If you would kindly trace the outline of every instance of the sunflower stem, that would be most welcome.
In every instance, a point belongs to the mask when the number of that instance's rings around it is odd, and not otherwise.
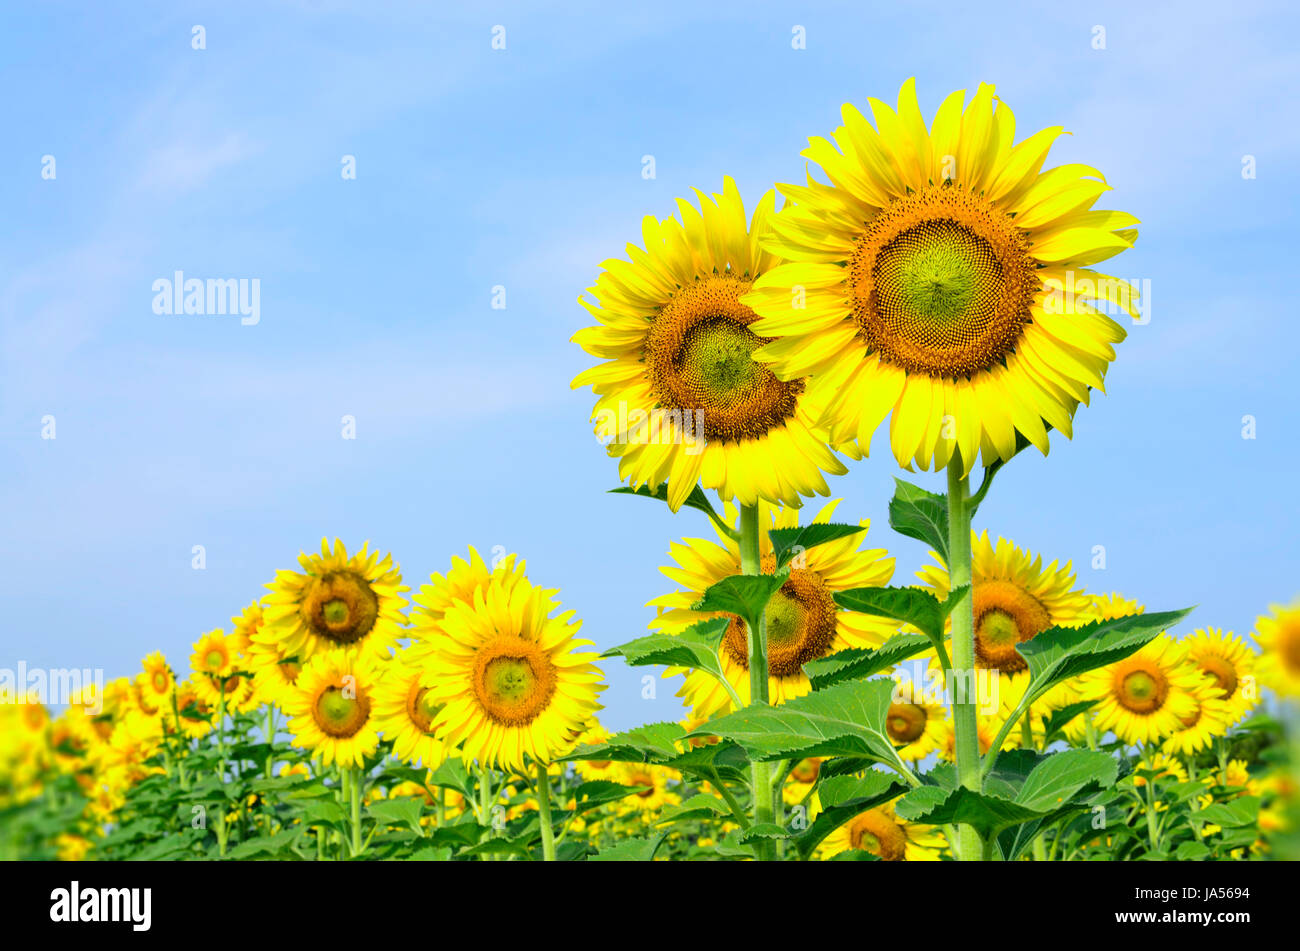
[[[351,827],[351,851],[354,858],[360,855],[362,850],[360,805],[361,801],[362,773],[360,766],[352,766],[348,771],[351,777],[349,792]]]
[[[747,624],[749,640],[750,705],[769,704],[769,688],[766,646],[766,612],[763,611],[753,624]],[[761,532],[758,505],[742,505],[740,515],[740,539],[741,571],[747,575],[762,575],[761,554]],[[771,763],[756,761],[751,764],[752,807],[754,825],[773,823],[775,814],[774,803],[775,793],[772,780],[773,768]],[[774,842],[763,837],[756,843],[756,852],[759,860],[772,860],[775,856]]]
[[[982,789],[975,690],[976,685],[973,601],[969,588],[972,579],[971,508],[969,504],[969,481],[964,474],[960,454],[955,454],[948,466],[948,526],[950,591],[966,586],[966,591],[951,612],[953,676],[951,680],[957,779],[963,787],[977,793]],[[987,857],[978,832],[973,825],[962,824],[957,827],[957,859],[969,861]]]
[[[540,822],[543,860],[551,862],[556,860],[555,842],[552,824],[550,793],[550,783],[546,765],[538,761],[537,766],[537,792]]]
[[[268,750],[264,768],[265,779],[271,779],[273,775],[273,751],[275,731],[274,703],[267,703],[264,731]]]

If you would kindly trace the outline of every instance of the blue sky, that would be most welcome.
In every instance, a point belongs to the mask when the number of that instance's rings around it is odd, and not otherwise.
[[[1027,452],[1003,473],[975,524],[1075,566],[1089,591],[1121,591],[1159,609],[1198,604],[1194,622],[1248,632],[1257,613],[1300,592],[1300,509],[1294,501],[1297,450],[1294,222],[1300,209],[1300,64],[1289,45],[1300,19],[1285,3],[948,5],[940,17],[918,3],[573,5],[563,14],[528,4],[302,2],[8,4],[0,16],[0,209],[0,492],[1,666],[102,667],[108,677],[127,674],[154,648],[184,667],[193,639],[239,612],[274,574],[327,535],[392,551],[413,588],[470,545],[521,552],[535,580],[557,587],[601,648],[638,636],[654,612],[642,606],[670,583],[657,573],[673,537],[710,534],[702,517],[603,493],[618,477],[586,425],[592,396],[567,384],[589,361],[568,338],[588,320],[575,299],[651,214],[670,215],[674,197],[734,175],[750,205],[774,182],[802,180],[806,139],[835,128],[843,101],[889,100],[913,74],[927,116],[949,91],[994,81],[1025,133],[1055,123],[1070,129],[1048,164],[1082,161],[1102,168],[1114,190],[1107,203],[1142,218],[1141,239],[1114,270],[1151,281],[1151,323],[1132,328],[1101,396],[1077,415],[1075,441],[1055,440],[1048,460]],[[888,533],[884,510],[896,473],[881,432],[874,455],[831,484],[845,517],[872,517],[871,540],[896,552],[900,584],[926,559],[922,545]],[[261,321],[154,315],[152,283],[181,269],[189,276],[259,279]],[[638,672],[610,663],[605,719],[613,728],[678,716],[675,681],[643,700]],[[342,416],[355,416],[357,439],[340,438]],[[1106,546],[1106,570],[1090,568],[1093,546]],[[192,25],[206,28],[206,50],[191,49]],[[341,178],[342,156],[356,156],[356,180]],[[191,569],[192,546],[205,546],[207,569]],[[656,179],[642,178],[642,155],[655,155]],[[493,286],[506,287],[506,309],[491,309]],[[44,416],[55,416],[57,439],[40,438]],[[1256,417],[1257,439],[1242,439],[1244,415]],[[491,49],[493,26],[505,26],[506,49]],[[794,26],[806,28],[807,49],[791,49]],[[1255,155],[1256,178],[1242,178],[1243,155]],[[54,155],[56,178],[41,178],[44,155]],[[1093,49],[1094,26],[1105,27],[1105,50]]]

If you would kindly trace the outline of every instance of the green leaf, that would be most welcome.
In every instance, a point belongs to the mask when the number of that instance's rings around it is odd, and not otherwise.
[[[583,783],[573,792],[574,800],[572,815],[577,815],[610,802],[615,802],[640,791],[640,787],[634,787],[606,780],[592,780]]]
[[[558,761],[586,760],[646,763],[663,763],[680,755],[677,744],[687,735],[685,729],[679,723],[663,722],[643,726],[614,735],[606,743],[581,746]]]
[[[747,844],[759,839],[781,839],[788,838],[790,834],[782,827],[773,823],[761,823],[739,831],[739,842]]]
[[[668,500],[668,484],[664,482],[652,490],[644,485],[634,489],[628,486],[621,486],[608,491],[612,494],[627,494],[661,501],[667,504]],[[712,519],[718,519],[718,515],[700,486],[696,485],[688,497],[683,503],[683,507],[693,508],[705,513]]]
[[[698,794],[679,804],[666,806],[656,822],[660,823],[702,819],[715,819],[721,816],[731,816],[731,811],[727,804],[717,797],[706,794]]]
[[[649,837],[631,837],[623,840],[610,847],[588,857],[588,861],[651,861],[665,835],[657,835]]]
[[[897,813],[905,819],[932,824],[960,823],[974,826],[985,839],[996,835],[1004,829],[1039,818],[1041,814],[1030,808],[1000,797],[978,793],[962,787],[949,791],[933,786],[924,786],[909,791],[896,804]]]
[[[945,495],[931,492],[896,477],[896,491],[889,504],[889,523],[894,530],[901,534],[927,543],[948,562],[948,524],[947,499]]]
[[[323,825],[341,828],[349,822],[348,817],[340,805],[332,800],[307,800],[302,804],[303,820],[310,825]]]
[[[264,854],[273,855],[286,851],[302,832],[302,826],[267,836],[261,836],[238,844],[230,848],[227,853],[227,859],[245,859]]]
[[[863,587],[838,592],[833,595],[834,601],[841,607],[853,611],[910,623],[932,640],[942,640],[945,616],[939,600],[923,589],[912,587]]]
[[[1197,861],[1206,859],[1210,857],[1211,851],[1204,843],[1197,841],[1188,841],[1179,845],[1174,853],[1174,858],[1179,861]]]
[[[895,685],[891,679],[877,678],[872,680],[848,682],[798,698],[776,707],[755,705],[711,721],[689,735],[717,735],[736,741],[756,760],[795,759],[816,756],[864,756],[899,765],[894,745],[883,728]]]
[[[765,575],[733,575],[711,585],[692,609],[701,612],[721,612],[739,616],[751,625],[757,623],[771,597],[785,581],[781,576]]]
[[[1226,829],[1254,824],[1258,818],[1260,797],[1248,796],[1221,803],[1214,803],[1194,814],[1199,821],[1216,824]]]
[[[1030,702],[1055,684],[1128,657],[1187,616],[1191,609],[1167,612],[1151,612],[1112,620],[1094,621],[1079,627],[1054,627],[1017,646],[1030,671],[1030,685],[1025,695],[1025,701]]]
[[[1069,750],[1049,755],[1032,769],[1016,797],[1018,803],[1045,814],[1061,808],[1087,787],[1105,788],[1114,784],[1117,778],[1117,767],[1114,759],[1105,753],[1082,750]]]
[[[423,830],[420,824],[420,820],[423,809],[423,800],[412,797],[398,797],[392,799],[378,800],[368,805],[367,810],[369,815],[383,825],[405,825],[416,835],[423,835]]]
[[[1043,718],[1045,734],[1044,746],[1050,745],[1062,732],[1068,724],[1081,714],[1086,712],[1097,704],[1098,700],[1087,700],[1069,704],[1063,707],[1052,711],[1048,716]]]
[[[814,547],[867,531],[865,527],[847,524],[833,523],[812,523],[807,525],[784,528],[771,529],[768,534],[773,546],[778,570],[800,554]]]
[[[460,793],[468,799],[473,800],[476,794],[475,789],[463,760],[458,756],[446,758],[427,778],[427,785],[452,789]],[[421,786],[426,784],[424,780],[420,780]]]
[[[854,648],[839,651],[822,658],[811,661],[804,665],[804,672],[809,676],[814,692],[850,680],[861,680],[885,671],[930,647],[931,643],[927,637],[919,634],[900,634],[891,638],[876,649]]]
[[[703,671],[720,680],[725,678],[717,652],[718,647],[730,621],[724,618],[715,618],[697,623],[674,635],[658,633],[642,637],[605,651],[601,657],[622,657],[629,666],[659,665],[684,667]]]

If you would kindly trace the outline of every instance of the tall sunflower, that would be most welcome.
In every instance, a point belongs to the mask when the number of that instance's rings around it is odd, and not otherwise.
[[[850,588],[887,585],[894,571],[894,560],[882,549],[859,549],[866,533],[807,549],[766,608],[770,703],[778,704],[810,692],[811,684],[802,667],[807,662],[848,647],[877,646],[898,630],[895,622],[865,614],[838,610],[831,595]],[[742,572],[739,543],[716,529],[719,542],[692,537],[672,545],[670,552],[675,564],[659,570],[683,589],[650,600],[649,604],[663,610],[648,626],[672,634],[714,616],[690,610],[710,585]],[[733,707],[728,691],[712,676],[701,671],[669,666],[663,676],[685,675],[679,694],[691,708],[693,717],[706,720]],[[722,670],[743,703],[750,702],[748,634],[743,620],[726,614],[731,619],[719,649]],[[799,525],[799,510],[760,505],[759,522],[774,529]],[[775,556],[766,531],[760,535],[762,568],[766,574],[775,570]],[[812,522],[829,522],[839,500],[825,504]],[[735,525],[734,506],[727,506],[728,516]]]
[[[456,602],[472,604],[476,593],[485,590],[494,577],[500,576],[509,588],[526,582],[525,563],[514,554],[509,554],[489,566],[474,547],[469,546],[469,560],[453,555],[451,568],[445,575],[433,572],[429,583],[423,584],[413,598],[410,635],[412,640],[407,656],[414,663],[422,663],[434,653],[443,636],[442,623],[447,609]]]
[[[832,446],[852,442],[865,454],[877,425],[892,412],[889,442],[900,466],[943,467],[958,449],[966,474],[981,451],[985,464],[1014,455],[1018,432],[1046,455],[1050,426],[1070,437],[1073,412],[1103,380],[1125,331],[1088,301],[1108,301],[1133,313],[1128,284],[1087,269],[1134,244],[1137,219],[1126,213],[1092,209],[1109,187],[1099,170],[1075,163],[1040,172],[1060,126],[1039,131],[1013,146],[1015,118],[990,85],[982,83],[966,108],[964,89],[947,96],[927,131],[911,79],[900,90],[897,112],[877,99],[869,99],[875,127],[848,103],[831,141],[814,137],[802,155],[821,166],[830,182],[777,186],[793,202],[772,221],[773,237],[763,245],[787,262],[763,274],[741,300],[762,316],[752,332],[777,339],[754,354],[782,379],[810,378],[809,396],[823,404]]]
[[[1085,619],[1089,606],[1088,596],[1075,586],[1076,577],[1068,561],[1061,567],[1056,560],[1044,567],[1042,556],[1020,548],[1012,541],[999,537],[995,545],[985,532],[978,536],[972,535],[972,593],[977,667],[997,671],[1008,677],[1026,670],[1027,666],[1016,647],[1052,627],[1076,625]],[[938,565],[926,565],[916,574],[942,602],[950,592],[949,570],[940,555],[931,552]]]
[[[800,378],[780,379],[750,356],[768,340],[750,329],[757,316],[743,300],[757,278],[777,265],[777,258],[761,246],[769,235],[774,205],[773,192],[763,195],[749,224],[735,183],[728,176],[721,195],[698,192],[700,208],[678,199],[680,219],[643,219],[644,248],[628,244],[628,260],[608,259],[583,305],[600,324],[579,331],[572,340],[603,362],[574,378],[573,388],[590,384],[598,398],[592,418],[609,454],[619,459],[619,477],[635,487],[668,484],[668,503],[676,511],[699,482],[728,499],[751,505],[760,499],[798,506],[803,495],[830,494],[823,473],[841,474],[847,470],[816,431]]]
[[[323,651],[361,652],[376,658],[385,656],[405,621],[402,611],[407,602],[399,595],[409,589],[401,583],[400,569],[388,554],[381,559],[377,552],[368,552],[368,543],[350,558],[342,542],[336,539],[332,551],[327,540],[322,538],[320,555],[300,554],[301,572],[279,570],[274,581],[266,585],[271,592],[263,598],[263,621],[266,631],[280,642],[283,653],[302,662]]]
[[[526,755],[536,762],[549,763],[572,747],[574,740],[600,706],[596,698],[604,687],[595,654],[579,649],[591,643],[575,639],[581,624],[572,620],[573,610],[555,616],[559,603],[550,597],[554,592],[504,573],[494,573],[485,586],[475,591],[472,603],[453,601],[447,607],[440,623],[441,634],[425,663],[426,703],[443,706],[437,736],[446,746],[460,745],[462,758],[505,769],[524,770]]]
[[[1079,682],[1080,699],[1099,701],[1094,709],[1097,728],[1102,731],[1111,730],[1127,745],[1153,744],[1180,731],[1186,719],[1194,715],[1197,707],[1193,694],[1204,682],[1203,675],[1194,667],[1185,663],[1185,654],[1180,645],[1163,633],[1135,653],[1111,665],[1083,674]]]
[[[379,743],[374,714],[374,701],[378,678],[373,661],[363,654],[335,652],[317,654],[304,667],[293,689],[282,696],[283,706],[290,719],[287,730],[293,735],[293,745],[307,749],[325,765],[335,763],[345,767],[361,766],[366,756],[373,753]]]
[[[1300,697],[1300,599],[1288,607],[1272,605],[1270,614],[1258,617],[1254,637],[1262,652],[1258,665],[1259,677],[1282,696]]]

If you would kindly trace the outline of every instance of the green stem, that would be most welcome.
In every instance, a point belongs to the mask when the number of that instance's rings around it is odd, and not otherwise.
[[[956,769],[959,784],[974,792],[980,792],[982,787],[975,695],[975,659],[973,601],[969,589],[951,612],[952,634],[952,661],[954,668],[952,711],[954,720]],[[970,585],[972,577],[971,514],[969,503],[969,480],[963,476],[960,454],[953,457],[948,466],[949,564],[950,591]],[[973,860],[982,856],[985,851],[975,826],[963,824],[957,828],[957,857],[962,860]]]
[[[753,624],[747,624],[749,639],[749,668],[751,705],[767,705],[769,701],[769,687],[766,648],[766,613],[764,610]],[[740,515],[740,539],[741,571],[747,575],[758,575],[762,573],[761,558],[761,534],[758,505],[742,505]],[[754,825],[773,823],[775,814],[772,764],[755,760],[751,766],[752,803]],[[760,860],[772,860],[775,856],[774,844],[771,839],[763,838],[756,843],[757,855]]]
[[[1032,750],[1037,749],[1033,733],[1032,718],[1032,710],[1027,708],[1020,721],[1021,731],[1021,740],[1022,748]],[[1032,842],[1032,853],[1035,861],[1046,861],[1048,856],[1044,840],[1041,832],[1035,835]]]
[[[362,850],[361,835],[361,819],[360,812],[362,780],[361,767],[354,766],[349,769],[351,776],[349,792],[350,804],[351,832],[351,845],[353,858],[359,856]]]
[[[265,740],[268,745],[268,752],[264,770],[265,778],[269,779],[273,777],[273,757],[272,752],[274,744],[275,729],[274,708],[273,703],[268,703],[266,709],[265,728]]]
[[[552,821],[550,794],[550,782],[548,772],[545,764],[538,762],[537,768],[538,779],[537,784],[537,792],[542,842],[543,860],[551,862],[556,861],[556,853]]]

